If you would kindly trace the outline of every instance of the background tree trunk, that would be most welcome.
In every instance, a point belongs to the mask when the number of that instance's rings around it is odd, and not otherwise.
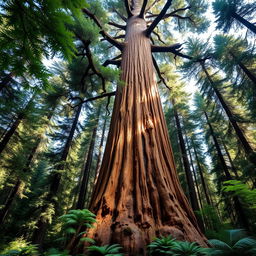
[[[175,102],[173,99],[172,103],[174,108],[173,107],[174,114],[177,130],[179,141],[180,151],[182,156],[183,164],[185,172],[187,183],[189,194],[191,204],[192,208],[194,211],[198,211],[200,210],[197,197],[194,183],[191,170],[190,169],[190,164],[188,159],[188,155],[186,151],[185,142],[183,137],[181,125],[179,116],[177,111],[176,109]]]
[[[0,154],[2,153],[12,136],[14,134],[20,123],[24,117],[24,113],[20,113],[15,121],[10,128],[5,134],[2,139],[0,143]]]
[[[92,136],[90,142],[89,148],[84,166],[83,167],[83,172],[82,176],[83,176],[77,202],[76,209],[83,209],[85,204],[85,200],[88,186],[88,183],[90,172],[93,156],[94,147],[95,143],[96,136],[98,124],[98,119],[96,125],[93,129]]]
[[[42,206],[41,211],[41,215],[38,220],[36,225],[37,227],[34,232],[32,236],[32,242],[39,245],[40,250],[41,249],[48,225],[48,223],[45,219],[42,213],[46,212],[51,204],[52,205],[56,208],[56,200],[54,199],[57,195],[59,188],[61,179],[61,175],[58,171],[54,173],[52,177],[48,194],[45,200],[45,204]],[[82,104],[80,104],[77,108],[76,110],[74,119],[66,142],[64,146],[60,160],[60,164],[55,168],[58,170],[63,170],[65,166],[64,165],[63,161],[64,163],[67,159],[68,155],[71,145],[75,132],[79,119],[80,114],[82,109]]]
[[[197,165],[199,172],[200,176],[203,189],[205,195],[206,201],[208,205],[212,205],[211,202],[207,186],[205,180],[202,168],[200,162],[197,152],[194,145],[193,141],[192,139],[192,143],[193,151],[194,151],[197,164]]]
[[[220,103],[223,108],[229,119],[229,121],[233,127],[240,142],[247,156],[247,159],[255,165],[256,165],[256,159],[253,155],[254,152],[250,144],[249,143],[240,127],[238,125],[233,114],[226,103],[219,90],[215,86],[213,81],[204,64],[200,64],[202,65],[202,68],[206,75],[213,88],[214,91]]]
[[[236,13],[234,11],[232,14],[232,17],[239,21],[240,22],[250,30],[254,33],[256,34],[256,26],[249,22],[245,19]]]
[[[207,113],[205,112],[204,112],[207,122],[208,125],[210,129],[210,133],[214,141],[214,143],[218,156],[219,159],[225,175],[225,180],[231,180],[233,179],[229,171],[227,166],[223,155],[219,144],[216,136],[214,132],[213,128],[211,124]],[[238,223],[241,223],[242,226],[248,230],[249,230],[249,224],[246,215],[239,199],[237,196],[233,196],[234,208],[238,219]]]

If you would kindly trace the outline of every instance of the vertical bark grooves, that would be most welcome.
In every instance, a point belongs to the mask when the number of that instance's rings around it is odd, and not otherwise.
[[[146,29],[146,21],[135,16],[128,19],[125,44],[122,56],[121,67],[122,71],[121,78],[125,84],[117,89],[110,129],[99,175],[91,200],[90,208],[97,216],[97,223],[93,229],[89,230],[89,235],[103,244],[116,242],[122,244],[129,255],[145,254],[145,246],[154,237],[160,234],[171,234],[177,238],[195,241],[206,246],[204,237],[199,229],[194,215],[181,189],[175,169],[174,161],[157,87],[152,60],[150,40],[143,34]]]

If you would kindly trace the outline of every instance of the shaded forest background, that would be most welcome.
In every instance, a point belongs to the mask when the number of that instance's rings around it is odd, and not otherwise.
[[[125,86],[119,78],[120,51],[109,44],[117,45],[123,42],[126,18],[126,12],[122,1],[109,0],[103,1],[80,0],[44,1],[1,1],[0,13],[0,192],[0,218],[1,250],[5,250],[10,242],[21,244],[29,242],[36,244],[43,250],[63,245],[63,229],[59,218],[72,209],[83,209],[88,207],[91,195],[98,176],[109,127],[116,87]],[[255,234],[256,224],[256,100],[255,21],[256,5],[253,1],[233,0],[217,0],[211,3],[201,0],[175,0],[151,36],[151,41],[164,48],[172,45],[171,51],[166,53],[152,53],[163,107],[180,182],[200,224],[207,238],[222,238],[223,230],[235,228],[245,229],[251,234]],[[146,14],[148,19],[155,19],[167,1],[152,1],[146,3],[151,12]],[[214,37],[208,34],[206,28],[215,23]],[[189,93],[187,88],[196,82],[196,92]],[[212,10],[215,20],[208,20],[207,13]],[[54,60],[58,60],[51,66],[44,64]],[[66,236],[71,240],[74,229]]]

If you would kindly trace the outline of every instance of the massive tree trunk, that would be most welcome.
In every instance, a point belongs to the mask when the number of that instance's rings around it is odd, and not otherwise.
[[[124,86],[120,86],[117,90],[109,134],[100,172],[91,200],[90,209],[97,215],[95,228],[89,230],[89,235],[102,244],[119,243],[123,246],[128,255],[146,254],[146,245],[156,236],[170,234],[177,238],[197,242],[202,245],[206,245],[205,239],[199,228],[195,217],[183,192],[179,183],[174,163],[173,155],[169,140],[156,82],[152,60],[150,39],[144,33],[147,27],[145,20],[135,15],[128,19],[126,29],[126,37],[122,55],[121,70],[121,78],[124,82]],[[139,13],[137,4],[132,13]]]
[[[207,78],[212,86],[215,93],[221,105],[228,117],[229,121],[233,127],[238,138],[243,148],[248,160],[254,164],[255,166],[256,164],[256,158],[254,155],[254,151],[250,144],[249,143],[243,132],[237,123],[234,116],[232,112],[228,106],[222,95],[218,89],[216,87],[208,71],[203,63],[201,63],[202,68],[205,73],[207,77]]]

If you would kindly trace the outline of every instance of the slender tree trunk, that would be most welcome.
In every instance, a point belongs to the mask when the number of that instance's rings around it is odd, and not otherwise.
[[[205,180],[202,167],[198,156],[197,150],[195,148],[193,140],[192,141],[192,145],[196,160],[198,169],[199,171],[200,176],[203,189],[205,195],[206,201],[208,205],[211,205],[211,202],[210,197],[208,193],[208,190]]]
[[[10,193],[7,197],[6,202],[4,207],[0,212],[0,225],[3,224],[4,221],[6,217],[7,217],[12,205],[13,205],[14,202],[18,193],[21,189],[22,182],[19,178],[16,183],[12,189]],[[39,143],[36,143],[38,144],[34,147],[33,148],[27,159],[25,166],[22,170],[22,173],[25,173],[28,169],[32,161],[33,157],[35,153]]]
[[[189,145],[188,139],[185,131],[185,137],[187,148],[187,150],[186,150],[189,154],[190,163],[192,168],[192,174],[193,176],[196,189],[200,207],[199,210],[201,210],[203,209],[203,205],[201,196],[200,189],[197,177],[197,173],[195,168],[194,166],[193,159]],[[205,232],[206,220],[204,215],[202,211],[200,212],[200,216],[198,216],[198,222],[202,231]]]
[[[13,134],[14,134],[18,127],[24,117],[24,113],[20,113],[15,121],[12,125],[10,129],[6,132],[0,143],[0,154],[1,154],[10,140]]]
[[[204,110],[204,114],[206,118],[207,123],[209,127],[211,136],[212,136],[216,150],[218,155],[218,159],[219,159],[225,175],[225,180],[231,180],[233,179],[229,171],[222,153],[221,149],[214,131],[210,121],[207,113]],[[233,199],[235,211],[238,218],[238,223],[244,227],[245,228],[249,230],[249,224],[246,216],[238,197],[237,196],[233,196]]]
[[[233,127],[240,142],[244,150],[249,161],[251,161],[255,166],[256,164],[256,157],[253,156],[254,152],[251,146],[247,140],[244,134],[241,129],[238,125],[233,114],[229,108],[221,94],[214,84],[214,83],[204,64],[202,62],[201,64],[202,68],[206,75],[214,90],[214,91],[222,106],[229,119],[229,121]]]
[[[231,15],[231,16],[240,22],[250,30],[254,33],[256,34],[256,26],[249,22],[245,19],[236,13],[234,11]]]
[[[16,183],[12,189],[7,197],[6,202],[4,207],[0,212],[0,225],[3,223],[9,212],[13,203],[15,200],[18,193],[21,189],[22,182],[19,178]],[[25,174],[28,170],[35,156],[37,150],[39,146],[41,141],[41,137],[39,137],[36,142],[34,146],[31,150],[30,154],[28,156],[27,160],[23,169],[22,168],[22,173]],[[49,115],[47,117],[48,120],[50,120],[53,112],[52,110]]]
[[[146,21],[135,15],[128,19],[126,29],[126,35],[121,64],[121,77],[125,85],[117,89],[110,129],[100,172],[91,200],[90,209],[97,215],[95,228],[89,230],[89,235],[102,244],[117,243],[121,244],[129,255],[146,255],[146,246],[154,236],[170,234],[177,238],[197,242],[202,245],[206,245],[204,237],[199,229],[196,219],[180,186],[175,168],[172,150],[169,142],[167,129],[157,88],[153,65],[150,40],[145,34],[147,26]],[[139,5],[135,5],[132,13],[140,13]]]
[[[5,135],[9,130],[11,127],[13,123],[14,122],[9,122],[8,126],[4,129],[0,137],[0,142],[1,142]]]
[[[189,149],[189,145],[187,135],[185,135],[186,143],[187,147],[186,151],[188,152],[190,163],[192,170],[193,177],[196,189],[197,190],[198,200],[201,210],[203,207],[203,205],[201,197],[199,185],[198,183],[196,171],[194,166],[193,159],[190,148]]]
[[[102,130],[101,139],[99,147],[99,151],[97,161],[95,172],[94,183],[95,184],[99,174],[100,166],[103,150],[103,145],[105,136],[106,128],[107,119],[105,117]]]
[[[45,219],[43,215],[48,209],[51,204],[52,207],[52,205],[56,208],[57,201],[55,199],[57,195],[60,186],[61,178],[61,173],[57,171],[57,172],[53,173],[50,185],[49,192],[45,200],[45,204],[42,206],[41,211],[41,215],[36,225],[37,227],[34,232],[31,239],[34,244],[38,244],[40,249],[41,249],[44,238],[49,224]],[[60,164],[55,168],[58,170],[63,170],[65,166],[64,162],[67,160],[68,155],[74,135],[82,108],[82,104],[80,104],[77,108],[76,110],[74,119],[66,142],[64,146],[60,160]]]
[[[12,79],[13,74],[11,73],[9,74],[7,74],[0,83],[0,92],[9,84]]]
[[[256,77],[242,62],[237,59],[237,58],[233,52],[229,51],[229,53],[232,57],[237,63],[238,65],[243,71],[252,82],[256,85]]]
[[[77,203],[76,208],[79,209],[83,209],[84,207],[86,195],[87,191],[88,183],[90,172],[92,161],[94,148],[97,130],[98,122],[97,120],[97,123],[93,130],[89,148],[85,163],[84,167],[83,168],[83,176],[79,194]]]
[[[200,209],[202,210],[203,208],[202,198],[201,197],[199,185],[197,180],[197,176],[193,161],[193,159],[190,148],[189,147],[188,138],[185,130],[184,133],[184,134],[187,146],[187,150],[185,147],[186,153],[187,151],[190,159],[190,164],[192,168],[192,177],[194,178],[194,182],[196,189],[197,193],[198,201],[200,205],[199,209],[196,211],[200,211]],[[201,210],[201,214],[201,215],[197,217],[200,227],[203,232],[205,231],[205,219],[203,213]]]
[[[173,108],[174,114],[177,130],[179,140],[179,144],[185,172],[186,176],[191,205],[193,210],[195,211],[199,211],[200,210],[196,193],[193,179],[191,169],[190,171],[190,166],[184,140],[179,116],[177,111],[176,108],[174,100],[173,101]]]
[[[230,163],[231,167],[232,170],[235,175],[236,179],[239,179],[239,175],[238,175],[236,167],[235,167],[232,159],[229,152],[227,147],[224,141],[222,139],[222,144],[224,148],[226,154]]]
[[[10,210],[15,198],[20,190],[22,183],[20,179],[18,179],[15,184],[13,188],[10,191],[5,201],[4,206],[0,211],[0,226],[2,225]]]

